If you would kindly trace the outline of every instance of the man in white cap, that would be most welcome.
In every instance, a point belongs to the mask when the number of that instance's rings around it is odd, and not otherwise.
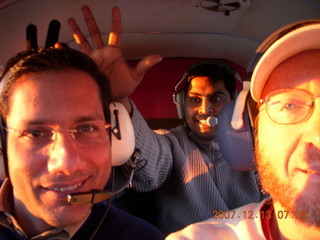
[[[285,27],[272,34],[258,49],[261,55],[253,72],[250,88],[251,95],[257,106],[257,113],[253,119],[255,131],[255,157],[263,188],[271,197],[259,203],[253,203],[234,210],[222,212],[206,221],[191,225],[184,229],[168,236],[167,239],[284,239],[320,239],[320,123],[320,20],[305,20]]]

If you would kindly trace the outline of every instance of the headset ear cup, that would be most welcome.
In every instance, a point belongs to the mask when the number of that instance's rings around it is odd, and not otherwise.
[[[177,93],[175,97],[176,98],[175,101],[177,110],[178,116],[180,119],[182,118],[181,105],[180,97],[181,93]]]
[[[120,102],[115,102],[110,104],[109,109],[110,107],[111,119],[112,130],[119,129],[121,138],[119,140],[117,137],[112,131],[111,135],[111,146],[112,162],[112,166],[118,166],[122,165],[129,160],[134,151],[135,145],[135,140],[134,131],[130,116],[125,108]],[[117,121],[115,111],[118,111],[118,126],[117,126]]]
[[[237,90],[235,90],[233,98],[233,102],[234,101],[237,99],[238,95],[239,94]]]
[[[4,180],[6,177],[6,170],[4,162],[3,153],[3,151],[1,146],[0,159],[0,180]],[[2,144],[0,145],[2,146]]]
[[[248,171],[256,169],[254,158],[254,149],[251,126],[249,121],[248,112],[246,108],[243,115],[244,125],[240,130],[235,130],[231,125],[232,114],[233,114],[235,102],[233,101],[226,104],[219,114],[218,119],[219,125],[218,123],[217,140],[221,151],[224,157],[228,163],[234,170],[241,171]]]
[[[185,91],[182,90],[182,91],[176,94],[176,102],[177,112],[180,119],[184,119],[185,117]]]
[[[7,160],[6,148],[6,136],[5,132],[3,119],[0,116],[0,180],[4,180],[7,176],[7,171],[5,159]]]

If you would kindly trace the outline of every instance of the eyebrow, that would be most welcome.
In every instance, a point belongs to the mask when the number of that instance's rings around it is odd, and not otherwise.
[[[42,119],[38,119],[22,121],[21,120],[20,125],[23,126],[40,125],[56,125],[56,121],[54,119],[54,121],[50,119],[44,118],[40,118]],[[92,115],[86,116],[82,116],[77,118],[73,121],[73,125],[75,122],[76,124],[79,123],[91,121],[101,120],[105,120],[104,116],[101,116],[101,114],[94,114]]]
[[[214,92],[208,96],[212,96],[216,95],[221,94],[225,96],[227,95],[225,93],[221,91],[216,91],[218,92]],[[198,96],[203,96],[203,95],[198,93],[192,92],[187,93],[190,94]]]

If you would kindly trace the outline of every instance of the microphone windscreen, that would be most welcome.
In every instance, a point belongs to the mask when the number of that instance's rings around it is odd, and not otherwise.
[[[26,29],[26,49],[29,50],[34,49],[38,49],[37,34],[37,27],[35,25],[31,24],[29,24]]]
[[[49,25],[46,41],[45,46],[45,48],[54,47],[55,43],[59,42],[58,41],[59,33],[61,24],[60,23],[58,20],[52,20]]]
[[[215,126],[218,122],[218,119],[214,117],[211,117],[207,118],[207,124],[211,126]]]

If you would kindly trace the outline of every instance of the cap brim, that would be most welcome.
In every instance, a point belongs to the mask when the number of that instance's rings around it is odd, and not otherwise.
[[[309,21],[307,24],[300,27],[296,27],[291,31],[282,36],[272,43],[267,49],[258,62],[254,69],[251,80],[251,84],[250,89],[252,97],[257,103],[261,96],[261,94],[266,82],[273,71],[278,65],[287,59],[301,52],[314,49],[320,49],[320,20],[315,20],[312,22]],[[261,49],[261,45],[260,47],[257,49]],[[292,23],[290,26],[292,27]]]

